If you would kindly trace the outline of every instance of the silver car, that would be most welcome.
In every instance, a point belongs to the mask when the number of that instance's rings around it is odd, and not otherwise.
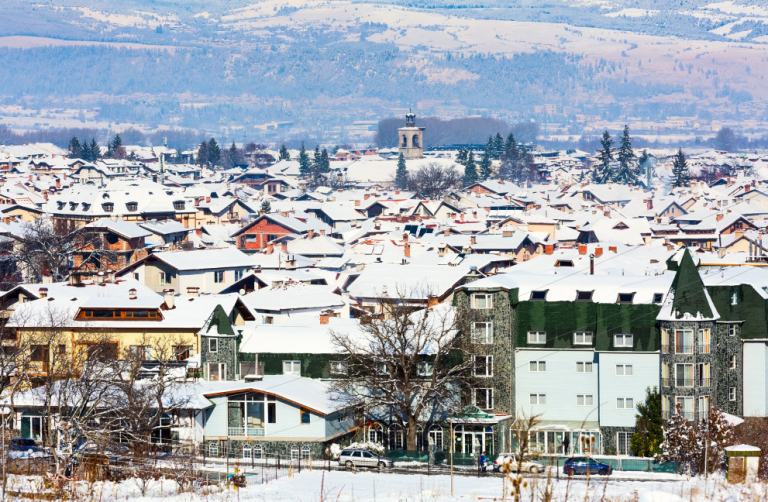
[[[394,464],[393,460],[386,457],[376,455],[366,450],[358,449],[345,449],[340,453],[339,460],[339,465],[349,469],[361,467],[368,467],[381,469],[388,468],[392,468]]]
[[[543,463],[535,461],[523,461],[520,466],[518,464],[515,453],[500,453],[497,457],[493,465],[493,469],[495,472],[499,472],[506,461],[513,472],[528,472],[535,474],[545,471],[546,467]]]

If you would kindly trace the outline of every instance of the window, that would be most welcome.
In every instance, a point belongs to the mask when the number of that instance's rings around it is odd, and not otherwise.
[[[676,364],[676,375],[675,373],[677,387],[693,387],[693,374],[694,368],[693,364]]]
[[[472,343],[479,344],[489,344],[493,343],[493,324],[489,322],[474,322],[472,325]]]
[[[680,354],[693,354],[693,330],[675,330],[675,353]]]
[[[661,353],[669,353],[669,330],[664,328],[662,329],[661,330]]]
[[[617,364],[616,367],[616,375],[619,376],[632,376],[633,374],[633,366],[629,364]]]
[[[218,457],[219,453],[219,451],[218,442],[214,442],[209,445],[208,452],[210,457]]]
[[[530,361],[529,366],[529,371],[534,372],[546,372],[546,361]]]
[[[383,444],[383,428],[379,423],[375,423],[371,425],[368,431],[368,438],[369,442],[377,444]]]
[[[698,399],[698,407],[699,417],[706,417],[710,409],[710,396],[700,396]]]
[[[223,363],[212,363],[207,363],[208,367],[208,381],[220,381],[226,379],[226,365]]]
[[[618,303],[623,304],[632,304],[635,293],[619,293],[618,298]]]
[[[347,374],[348,370],[348,361],[331,361],[330,366],[330,371],[331,375],[343,375]]]
[[[211,338],[208,340],[209,344],[208,342],[209,347],[208,348],[210,353],[217,353],[218,351],[218,339],[214,338]]]
[[[241,280],[243,278],[244,274],[244,270],[240,269],[234,271],[234,280],[237,281]]]
[[[417,366],[417,372],[418,376],[425,377],[431,377],[434,372],[434,363],[430,361],[420,361]]]
[[[389,374],[389,370],[387,364],[382,362],[378,362],[380,363],[376,363],[376,370],[378,374],[383,375],[387,375]]]
[[[617,398],[617,409],[634,409],[634,403],[633,398]]]
[[[301,458],[307,461],[310,457],[310,449],[308,445],[304,445],[301,449]]]
[[[276,403],[274,402],[268,402],[267,405],[267,422],[272,424],[276,423]],[[273,396],[271,399],[274,400]],[[267,398],[270,399],[270,397]]]
[[[737,361],[736,357],[737,356],[734,355],[730,356],[729,368],[732,369],[736,369]]]
[[[175,210],[182,210],[185,208],[185,204],[184,201],[174,201],[173,205]]]
[[[30,360],[34,362],[47,362],[49,358],[48,357],[48,346],[42,345],[33,345],[31,348]]]
[[[257,445],[253,447],[253,452],[252,454],[254,459],[262,459],[263,453],[262,446],[258,445]]]
[[[126,202],[126,207],[127,211],[132,212],[137,211],[138,207],[138,206],[137,202],[128,202],[127,204]]]
[[[546,344],[546,332],[540,331],[529,331],[527,334],[527,339],[529,344]]]
[[[732,291],[730,297],[730,304],[733,305],[737,305],[738,303],[738,295],[737,291]]]
[[[252,451],[250,447],[248,446],[244,446],[242,450],[242,458],[245,459],[251,459],[252,455]]]
[[[300,451],[298,446],[296,445],[295,445],[291,447],[291,460],[299,460],[300,456]]]
[[[697,363],[696,368],[696,385],[701,386],[708,387],[710,382],[710,363]]]
[[[592,300],[593,292],[594,291],[577,291],[577,296],[576,300],[579,301],[585,301],[587,302]]]
[[[176,345],[173,350],[174,355],[174,359],[181,361],[188,359],[192,354],[192,346],[186,345]]]
[[[576,399],[576,405],[579,406],[593,406],[594,404],[594,399],[593,395],[583,394],[577,394]]]
[[[223,283],[224,281],[224,271],[214,271],[214,283]]]
[[[654,293],[653,298],[653,303],[662,303],[663,299],[663,293]]]
[[[541,301],[546,300],[547,292],[549,291],[545,290],[543,291],[532,291],[530,296],[530,300],[536,300]]]
[[[475,388],[474,391],[474,405],[481,409],[489,410],[493,408],[493,389],[487,388]]]
[[[301,424],[310,424],[311,415],[309,411],[305,409],[300,409],[300,420]]]
[[[160,285],[168,285],[172,284],[172,276],[171,272],[165,272],[161,271],[159,274]]]
[[[591,362],[576,362],[576,372],[579,373],[592,373],[593,371],[593,363]]]
[[[729,401],[736,401],[736,387],[729,387],[728,395],[729,397]]]
[[[531,405],[542,405],[546,404],[546,394],[530,394],[529,397],[529,401]]]
[[[480,355],[482,356],[474,355],[474,375],[480,377],[488,377],[493,376],[493,356]]]
[[[257,376],[257,365],[256,361],[242,361],[238,364],[240,365],[240,372],[239,370],[240,379],[250,375]]]
[[[698,340],[698,350],[700,354],[706,354],[710,353],[710,329],[699,329],[698,332],[699,339]]]
[[[284,360],[283,363],[283,374],[297,375],[301,375],[301,362],[297,360]]]
[[[145,361],[151,360],[152,353],[152,349],[150,346],[142,345],[131,345],[129,349],[130,356],[132,360]]]
[[[737,325],[735,324],[729,324],[728,328],[728,332],[729,336],[736,336],[737,332]]]
[[[473,309],[488,309],[492,308],[492,294],[473,294],[471,300],[472,300],[471,304]]]
[[[112,212],[114,208],[114,204],[112,203],[103,203],[102,205],[102,209],[106,212]]]
[[[574,332],[574,345],[592,345],[593,341],[593,332]]]
[[[633,334],[615,334],[614,337],[614,348],[623,347],[633,347]]]
[[[630,445],[630,440],[632,433],[630,432],[617,432],[617,454],[625,456],[631,454]]]

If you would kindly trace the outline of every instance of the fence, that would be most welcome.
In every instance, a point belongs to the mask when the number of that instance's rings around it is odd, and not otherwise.
[[[677,462],[667,462],[661,463],[652,458],[634,457],[604,456],[597,455],[589,457],[599,462],[609,465],[615,470],[629,472],[680,473],[680,468]],[[569,457],[563,456],[542,456],[535,459],[549,466],[561,468]]]

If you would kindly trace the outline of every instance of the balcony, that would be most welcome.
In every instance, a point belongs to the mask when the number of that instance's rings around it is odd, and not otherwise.
[[[712,347],[708,344],[699,344],[698,347],[698,353],[701,354],[709,354],[710,352],[710,347]]]
[[[245,437],[261,437],[265,436],[265,428],[257,428],[235,427],[228,427],[228,436]]]
[[[695,380],[686,378],[682,379],[681,378],[678,378],[674,379],[674,386],[677,387],[693,387],[694,385],[694,381]]]

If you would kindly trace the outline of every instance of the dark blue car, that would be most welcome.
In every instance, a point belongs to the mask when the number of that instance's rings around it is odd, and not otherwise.
[[[599,462],[591,458],[583,457],[570,457],[565,463],[563,467],[563,472],[568,475],[581,474],[591,474],[608,475],[612,473],[612,468],[610,465]]]

